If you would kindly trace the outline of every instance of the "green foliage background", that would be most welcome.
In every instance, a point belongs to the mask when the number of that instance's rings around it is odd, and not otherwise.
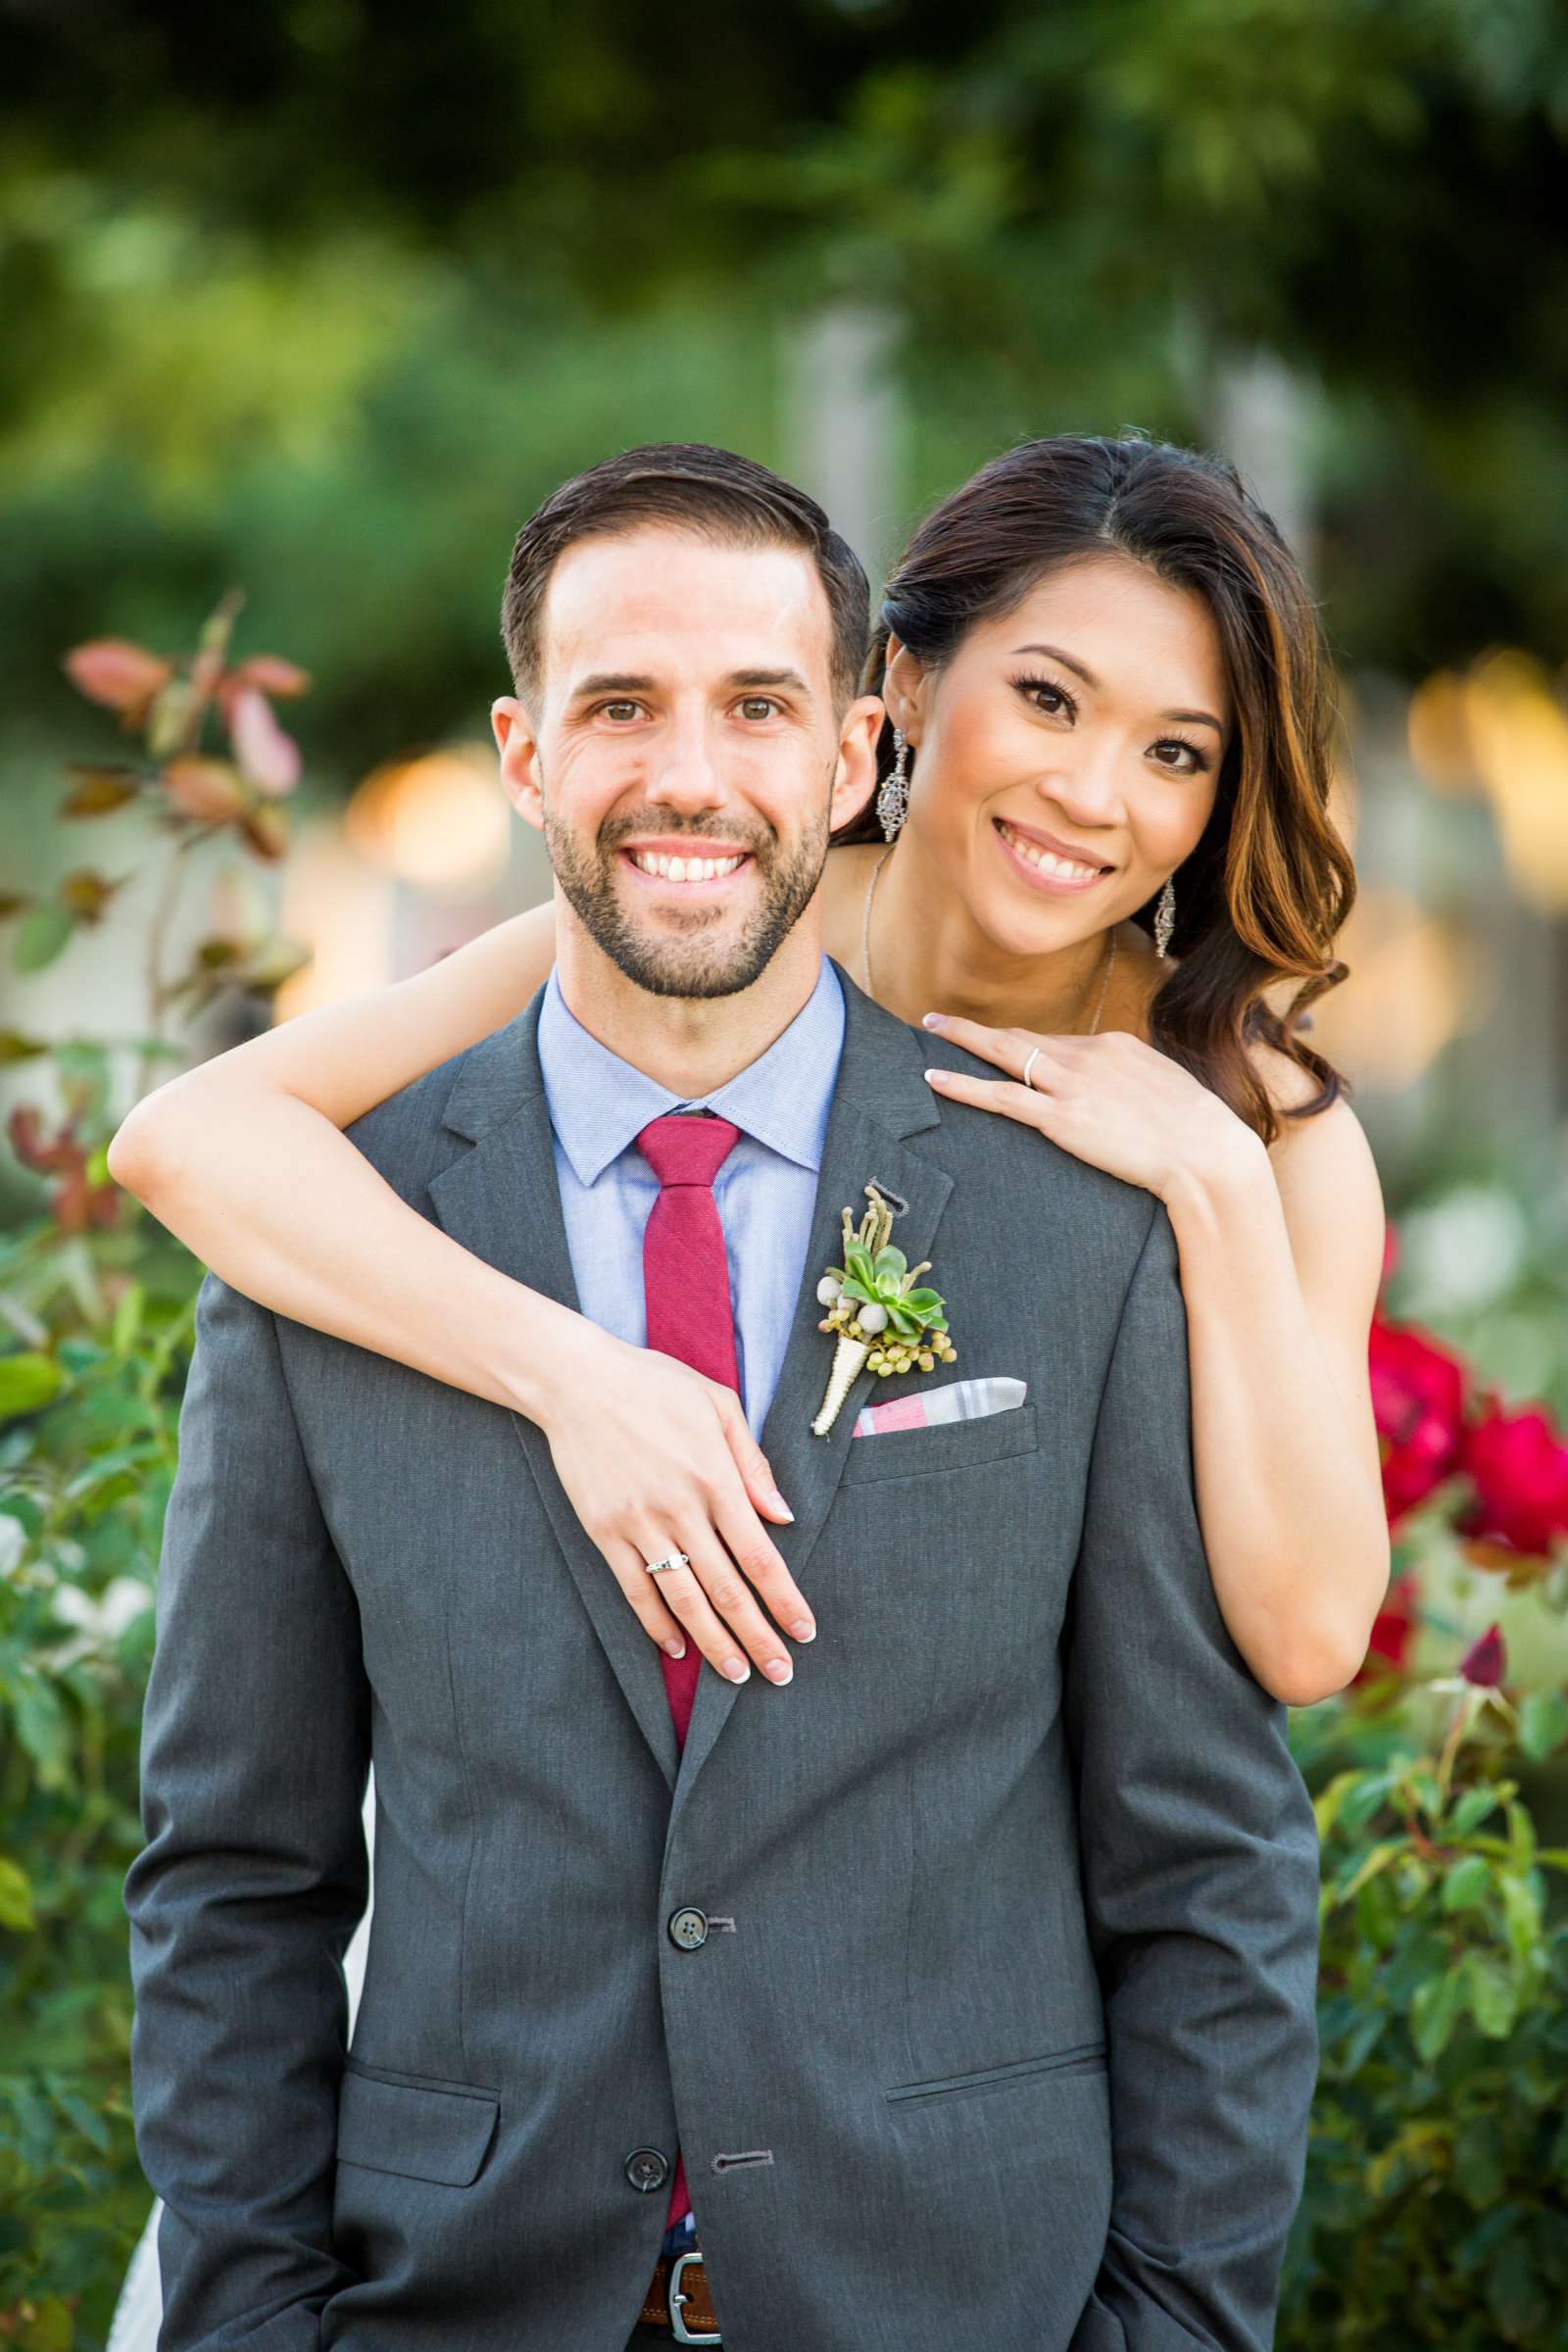
[[[768,9],[452,0],[436,20],[401,0],[271,0],[220,16],[188,0],[101,0],[45,9],[0,0],[0,700],[9,716],[0,794],[20,862],[55,855],[41,824],[82,715],[57,668],[64,647],[109,630],[169,650],[233,580],[247,585],[246,639],[308,662],[313,787],[341,792],[376,760],[471,725],[502,680],[494,613],[513,531],[546,487],[609,448],[647,437],[710,438],[791,465],[786,357],[806,318],[839,300],[887,306],[906,418],[884,556],[919,507],[1015,436],[1132,423],[1206,442],[1227,364],[1262,347],[1293,368],[1309,401],[1321,591],[1344,658],[1412,679],[1504,640],[1560,668],[1568,620],[1568,15],[1556,0],[783,0]],[[137,1844],[133,1751],[151,1622],[133,1595],[154,1578],[197,1270],[143,1219],[70,1236],[8,1167],[0,1376],[0,2340],[42,2352],[102,2346],[123,2260],[144,2216],[124,2089],[129,2008],[119,1882]],[[1323,2074],[1308,2183],[1288,2273],[1282,2347],[1557,2345],[1564,2295],[1568,1968],[1554,1855],[1567,1833],[1547,1681],[1526,1724],[1479,1720],[1450,1791],[1434,1779],[1451,1695],[1318,1708],[1296,1720],[1303,1769],[1327,1790]],[[1537,1366],[1559,1285],[1526,1278],[1465,1310],[1465,1348]],[[86,1149],[100,1154],[117,1113],[100,1040],[82,1038],[56,1059]],[[1467,1182],[1503,1189],[1502,1170],[1475,1147]],[[1561,1626],[1543,1617],[1534,1656],[1562,1658]],[[1568,1394],[1558,1324],[1546,1387]]]

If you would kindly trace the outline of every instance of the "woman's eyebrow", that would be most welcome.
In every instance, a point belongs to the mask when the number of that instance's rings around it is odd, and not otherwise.
[[[1015,655],[1038,654],[1059,662],[1093,691],[1100,691],[1101,681],[1087,666],[1060,648],[1046,644],[1036,643],[1014,648]],[[1167,710],[1159,715],[1168,720],[1207,725],[1223,738],[1225,729],[1221,721],[1211,713],[1202,710]]]
[[[1030,644],[1014,649],[1016,655],[1029,654],[1041,654],[1061,663],[1093,690],[1099,690],[1101,682],[1097,676],[1081,662],[1061,649],[1048,644]]]

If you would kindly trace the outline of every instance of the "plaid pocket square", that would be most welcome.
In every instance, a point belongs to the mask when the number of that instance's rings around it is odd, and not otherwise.
[[[968,1379],[911,1392],[883,1403],[865,1405],[858,1415],[852,1431],[852,1439],[978,1418],[1023,1405],[1028,1385],[1019,1379],[1004,1375]]]

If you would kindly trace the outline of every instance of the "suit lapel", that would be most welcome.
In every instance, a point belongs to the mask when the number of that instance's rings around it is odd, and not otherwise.
[[[941,1124],[938,1101],[924,1079],[921,1034],[877,1007],[835,962],[846,1000],[845,1037],[791,1334],[760,1442],[796,1519],[768,1531],[797,1582],[809,1558],[842,1477],[855,1419],[876,1378],[863,1368],[826,1438],[810,1434],[832,1363],[832,1344],[817,1328],[816,1284],[828,1264],[841,1262],[843,1208],[863,1214],[867,1180],[908,1205],[895,1220],[893,1239],[911,1263],[928,1257],[954,1180],[905,1140]],[[473,1148],[431,1182],[430,1197],[444,1231],[504,1273],[580,1311],[562,1212],[550,1122],[535,1040],[542,991],[520,1016],[466,1056],[445,1113],[445,1124]],[[704,1664],[683,1752],[678,1757],[659,1655],[564,1495],[543,1432],[524,1416],[511,1415],[559,1543],[607,1657],[677,1802],[683,1802],[729,1718],[738,1689]]]
[[[474,1148],[432,1181],[429,1192],[441,1226],[451,1237],[506,1274],[580,1311],[561,1204],[552,1132],[535,1040],[542,991],[520,1016],[468,1054],[445,1114],[447,1127],[469,1138]],[[511,1415],[557,1539],[602,1646],[666,1782],[675,1786],[677,1748],[658,1651],[633,1613],[604,1558],[578,1521],[556,1473],[547,1438],[537,1424],[515,1411]]]

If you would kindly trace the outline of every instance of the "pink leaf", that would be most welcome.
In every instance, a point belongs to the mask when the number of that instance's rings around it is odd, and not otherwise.
[[[76,689],[91,701],[122,712],[141,711],[172,675],[172,664],[129,641],[108,638],[78,645],[64,657],[63,666]]]
[[[277,722],[266,696],[254,688],[247,688],[234,696],[227,714],[231,743],[241,770],[257,791],[270,798],[283,798],[294,790],[300,779],[301,760],[298,746]]]
[[[171,760],[163,771],[163,786],[172,807],[181,814],[206,822],[225,822],[239,814],[246,807],[245,793],[235,769],[226,762],[193,756]]]
[[[312,681],[309,673],[285,659],[270,655],[257,655],[249,658],[230,670],[223,683],[224,696],[252,688],[276,699],[289,699],[309,692]]]

